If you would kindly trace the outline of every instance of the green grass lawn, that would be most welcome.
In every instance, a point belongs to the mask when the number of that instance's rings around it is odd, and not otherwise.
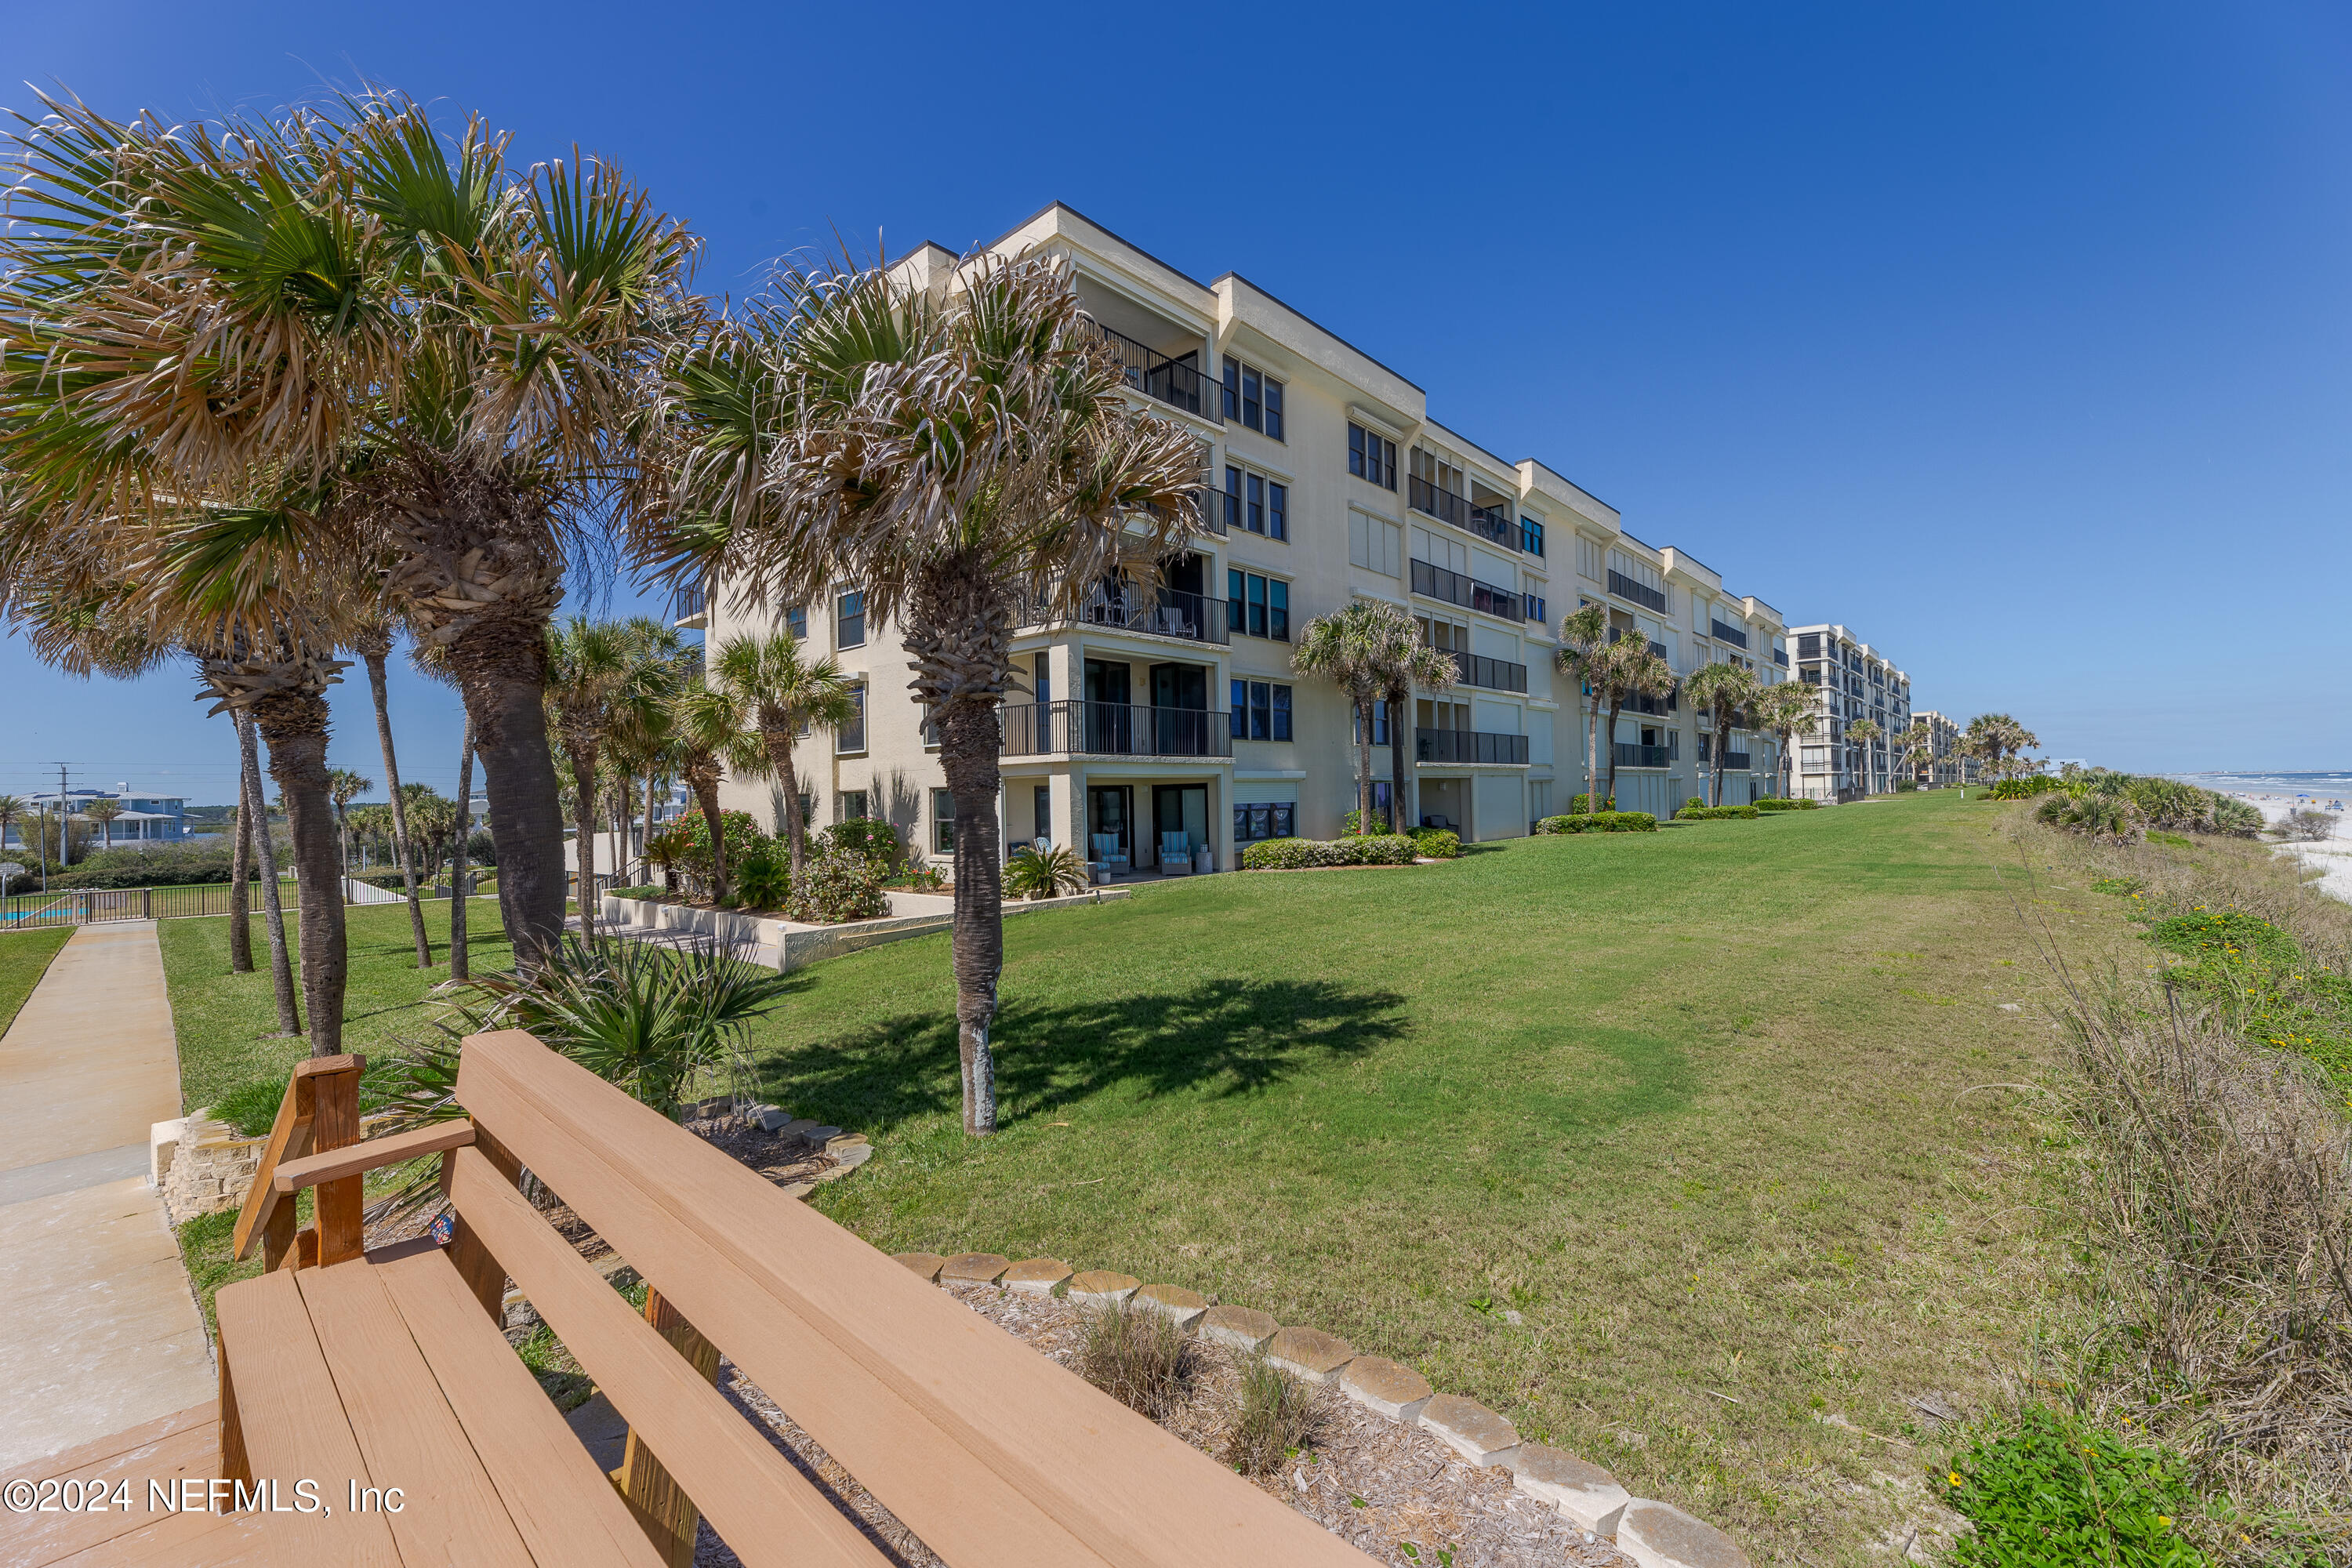
[[[983,1142],[961,1134],[948,940],[928,936],[818,965],[749,1042],[761,1097],[873,1136],[880,1157],[817,1197],[827,1212],[882,1248],[1041,1254],[1182,1284],[1344,1335],[1613,1468],[1635,1493],[1669,1499],[1743,1537],[1758,1561],[1885,1562],[1869,1542],[1923,1515],[1925,1472],[1943,1453],[1906,1400],[1930,1394],[1980,1412],[2065,1301],[2033,1096],[2016,1090],[2051,1070],[2054,1034],[2035,1004],[2050,985],[2000,882],[2000,809],[1942,792],[1820,812],[1475,847],[1449,865],[1203,878],[1139,886],[1131,900],[1010,920],[998,1036],[1003,1131]],[[276,1039],[268,975],[228,976],[224,921],[163,925],[189,1104],[293,1062],[304,1044]],[[365,1052],[420,1032],[422,994],[446,971],[415,971],[402,907],[353,909],[349,1046]],[[2033,896],[2062,944],[2113,949],[2122,922],[2050,883]],[[507,963],[494,900],[475,900],[478,967]],[[186,1237],[193,1267],[218,1271],[212,1239]]]
[[[2055,1036],[2032,1004],[2047,983],[1997,881],[1993,809],[1943,792],[1815,813],[1485,846],[1445,866],[1212,877],[1139,887],[1130,901],[1009,921],[999,1033],[1004,1131],[988,1142],[961,1136],[947,940],[917,939],[821,965],[752,1046],[766,1098],[873,1136],[882,1157],[821,1196],[825,1210],[882,1248],[1038,1254],[1176,1282],[1345,1335],[1614,1468],[1637,1494],[1665,1497],[1748,1538],[1761,1559],[1862,1562],[1864,1542],[1916,1508],[1929,1456],[1908,1395],[1982,1407],[1997,1367],[2017,1365],[2055,1263],[2034,1218],[2033,1124],[2011,1084],[2042,1073]],[[2114,941],[2111,917],[2064,930]]]
[[[60,927],[0,933],[0,1032],[11,1024],[54,957],[72,935],[73,928]]]
[[[250,920],[256,970],[244,975],[230,972],[226,918],[170,920],[157,923],[179,1044],[184,1108],[192,1110],[257,1078],[282,1078],[310,1051],[307,1038],[276,1038],[276,1004],[269,967],[266,921],[257,914]],[[345,1049],[364,1054],[423,1034],[425,992],[447,978],[448,900],[424,905],[436,965],[419,973],[406,904],[352,906],[346,911],[350,963],[344,1027]],[[469,954],[478,972],[511,966],[512,958],[496,899],[477,898],[467,902]],[[299,938],[294,921],[288,920],[289,941]]]

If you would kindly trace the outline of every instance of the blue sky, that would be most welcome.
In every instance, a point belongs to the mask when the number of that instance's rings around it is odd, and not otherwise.
[[[2017,713],[2053,752],[2145,769],[2352,766],[2352,617],[2345,614],[2352,420],[2352,12],[2326,6],[2114,5],[1255,7],[1214,15],[1125,7],[422,4],[24,6],[0,36],[0,82],[62,83],[110,114],[264,110],[366,78],[489,116],[531,157],[582,146],[617,159],[708,239],[702,287],[747,292],[770,258],[831,240],[975,244],[1057,198],[1201,279],[1236,269],[1426,387],[1433,415],[1506,458],[1538,457],[1618,508],[1641,538],[1682,546],[1791,618],[1844,620],[1910,670],[1919,706]],[[180,675],[86,686],[42,670],[13,638],[0,647],[0,789],[26,787],[61,759],[80,777],[227,798],[232,746]],[[451,787],[459,733],[452,699],[404,679],[394,690],[404,775]],[[338,702],[337,763],[379,773],[362,681]]]

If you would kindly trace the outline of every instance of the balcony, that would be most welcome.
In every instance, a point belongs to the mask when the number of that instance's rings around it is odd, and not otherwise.
[[[1009,707],[1003,710],[1005,756],[1031,756],[1077,753],[1150,757],[1228,758],[1233,754],[1229,716],[1226,711],[1071,700]]]
[[[1627,767],[1666,767],[1676,759],[1676,749],[1671,745],[1658,745],[1617,742],[1614,745],[1616,765]]]
[[[1524,597],[1513,590],[1496,588],[1430,563],[1415,559],[1409,562],[1412,592],[1515,622],[1524,619]]]
[[[1416,730],[1416,758],[1419,763],[1523,764],[1528,761],[1528,738],[1523,735],[1454,730],[1422,728]]]
[[[1414,509],[1483,538],[1516,550],[1520,546],[1520,531],[1513,523],[1507,509],[1478,506],[1461,495],[1441,489],[1418,475],[1409,475],[1409,504]]]
[[[1630,578],[1611,568],[1607,573],[1607,586],[1610,593],[1663,614],[1668,610],[1668,601],[1664,593]]]
[[[1095,322],[1092,331],[1120,363],[1129,386],[1160,402],[1213,422],[1222,424],[1219,384],[1202,373],[1195,363],[1168,358],[1140,342]]]
[[[1789,656],[1785,648],[1776,648],[1773,652],[1772,658],[1777,665],[1784,668],[1788,668],[1790,663]]]
[[[708,626],[708,582],[680,586],[674,590],[671,618],[674,626],[682,629],[702,629]]]
[[[1748,771],[1752,765],[1751,753],[1745,752],[1727,752],[1723,754],[1723,765],[1727,771]]]
[[[1455,650],[1439,650],[1454,664],[1462,684],[1524,694],[1528,689],[1528,669],[1526,666]]]
[[[1748,645],[1748,637],[1746,630],[1715,619],[1711,624],[1711,635],[1717,639],[1745,649]]]
[[[1678,689],[1671,689],[1663,696],[1654,696],[1643,693],[1629,693],[1622,700],[1622,712],[1660,716],[1672,714],[1678,711]]]
[[[1231,642],[1227,600],[1171,589],[1148,589],[1129,584],[1116,592],[1101,586],[1077,612],[1048,616],[1034,605],[1024,605],[1015,618],[1019,626],[1083,625],[1223,647]]]

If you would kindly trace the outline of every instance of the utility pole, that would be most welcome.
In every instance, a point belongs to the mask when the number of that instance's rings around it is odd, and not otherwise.
[[[58,816],[59,837],[59,864],[62,870],[68,866],[68,805],[67,794],[68,783],[67,765],[61,763],[59,766],[59,808]]]

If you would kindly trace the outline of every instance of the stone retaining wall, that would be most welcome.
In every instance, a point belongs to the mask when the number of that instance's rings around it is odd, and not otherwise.
[[[1750,1568],[1745,1552],[1727,1535],[1668,1503],[1633,1497],[1607,1469],[1564,1450],[1524,1440],[1509,1419],[1468,1398],[1439,1393],[1413,1368],[1381,1357],[1359,1354],[1347,1341],[1311,1327],[1280,1324],[1267,1313],[1214,1303],[1188,1289],[1103,1270],[1075,1271],[1055,1258],[1009,1259],[1001,1255],[906,1253],[895,1259],[934,1284],[984,1284],[1027,1294],[1064,1296],[1087,1304],[1160,1312],[1184,1330],[1257,1356],[1303,1382],[1331,1386],[1345,1397],[1385,1417],[1423,1427],[1477,1466],[1507,1468],[1518,1490],[1552,1506],[1579,1528],[1611,1542],[1643,1568]]]
[[[151,1131],[150,1183],[163,1201],[170,1222],[176,1226],[205,1214],[241,1207],[255,1177],[267,1138],[248,1138],[231,1126],[200,1113],[154,1125]]]

